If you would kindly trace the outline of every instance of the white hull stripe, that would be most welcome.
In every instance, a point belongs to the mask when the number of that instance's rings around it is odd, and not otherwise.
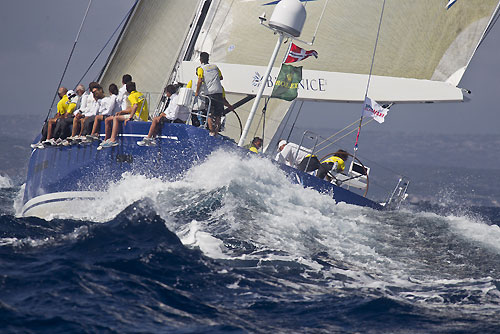
[[[139,134],[120,134],[119,137],[136,137],[143,138],[147,137],[147,135]],[[157,138],[165,139],[178,140],[178,137],[176,136],[157,136]],[[102,137],[104,137],[103,135]]]
[[[23,207],[22,212],[23,217],[27,211],[41,205],[55,202],[68,201],[74,200],[97,199],[102,198],[103,194],[102,192],[80,191],[76,191],[72,192],[59,192],[38,196],[28,201]]]

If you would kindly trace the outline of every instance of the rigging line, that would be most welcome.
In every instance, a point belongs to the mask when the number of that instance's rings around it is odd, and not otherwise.
[[[380,30],[382,22],[383,16],[384,11],[385,7],[386,0],[384,0],[383,3],[380,19],[378,28],[377,33],[374,49],[372,57],[371,65],[369,75],[366,89],[365,93],[365,97],[366,97],[368,92],[371,79],[375,56],[378,43]]]
[[[263,117],[262,135],[261,139],[262,141],[261,146],[265,145],[264,144],[265,134],[265,129],[266,115],[268,102],[270,101],[270,97],[265,101],[265,105],[262,111]]]
[[[356,124],[359,120],[358,118],[357,120],[356,120],[350,124],[346,126],[342,129],[333,134],[318,144],[318,146],[320,146],[324,143],[329,141],[331,139],[347,129],[352,126]]]
[[[323,150],[339,141],[349,135],[355,132],[357,130],[355,129],[352,130],[339,138],[331,142],[327,145],[318,150],[317,153]],[[375,119],[370,119],[370,120],[366,122],[361,125],[363,127],[371,123]]]
[[[98,79],[102,79],[104,74],[108,67],[108,66],[114,57],[115,53],[125,31],[130,21],[134,14],[138,4],[139,0],[136,0],[134,4],[133,4],[125,23],[118,36],[103,66],[99,74],[97,79],[94,81],[101,81]]]
[[[82,29],[88,13],[92,2],[92,0],[89,0],[89,2],[83,18],[80,26],[75,39],[74,43],[67,61],[62,75],[61,77],[51,104],[49,108],[49,110],[45,119],[45,123],[46,122],[52,110],[53,105],[58,94],[59,87],[60,87],[63,80],[69,64],[71,59],[80,35]]]
[[[257,133],[259,127],[263,118],[263,115],[265,114],[261,113],[259,120],[256,127],[255,126],[255,131],[253,133],[253,137],[255,137]]]
[[[75,86],[75,88],[81,83],[92,67],[104,50],[111,41],[122,25],[128,17],[135,6],[132,6],[131,8],[124,17],[105,44],[91,63],[83,75],[80,79]]]
[[[265,118],[265,111],[266,113],[268,103],[270,99],[270,97],[266,98],[264,98],[264,102],[265,104],[263,108],[258,122],[254,132],[253,135],[254,139],[256,137],[258,129],[262,121],[263,123],[263,134],[264,136]],[[263,137],[262,138],[263,140]]]
[[[371,79],[375,56],[379,38],[380,29],[381,27],[386,0],[384,0],[382,8],[378,27],[376,39],[374,47],[369,75],[367,83],[367,85],[364,98],[366,99]],[[358,129],[358,131],[354,148],[354,155],[355,155],[358,148],[358,141],[363,119],[363,114],[364,106],[363,106],[359,124]]]
[[[278,139],[278,141],[281,140],[283,133],[289,121],[294,108],[295,108],[296,103],[295,99],[292,104],[292,105],[287,112],[287,119],[285,123],[284,123],[279,136]]]
[[[322,19],[326,10],[327,5],[329,0],[326,0],[321,14],[316,27],[313,37],[310,44],[312,46],[314,44],[317,33],[319,29],[320,24],[322,21]],[[306,3],[307,5],[307,2]]]
[[[297,121],[299,115],[302,109],[304,102],[304,100],[301,100],[301,104],[298,111],[296,115],[296,117],[293,123],[289,133],[286,140],[288,142],[290,138],[291,134],[293,131],[295,125]]]
[[[113,32],[106,43],[104,45],[92,62],[89,66],[76,85],[75,88],[81,83],[87,74],[95,63],[99,57],[103,52],[111,41],[122,25],[128,17],[134,8],[134,6],[133,5],[125,15],[120,23]],[[99,77],[99,76],[100,75],[96,76]]]

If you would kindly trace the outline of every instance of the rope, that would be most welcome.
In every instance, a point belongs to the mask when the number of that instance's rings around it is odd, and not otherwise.
[[[319,152],[334,144],[344,138],[350,134],[357,130],[355,129],[352,130],[341,137],[337,139],[336,140],[329,143],[329,144],[318,150],[315,152]],[[370,120],[361,125],[361,126],[365,126],[371,123],[375,119],[370,119]]]
[[[342,129],[333,134],[329,137],[325,139],[318,144],[318,146],[320,146],[324,143],[328,141],[332,138],[336,136],[345,130],[357,123],[360,120],[356,120]]]
[[[75,86],[75,89],[83,80],[95,63],[107,46],[110,43],[114,36],[122,25],[127,19],[135,7],[138,1],[139,0],[136,0],[135,4],[134,4],[124,17],[102,48],[94,59],[89,66],[85,72],[79,80]]]
[[[301,106],[300,106],[295,119],[293,123],[289,133],[286,140],[288,142],[290,138],[291,134],[293,131],[295,125],[297,121],[299,115],[302,109],[304,103],[303,99],[301,102]]]
[[[265,124],[266,118],[267,106],[270,100],[270,97],[265,100],[265,105],[262,111],[263,117],[262,138],[261,136],[262,141],[261,146],[264,146],[265,130]]]
[[[67,61],[62,75],[59,82],[57,86],[56,92],[54,96],[45,119],[46,123],[52,110],[52,107],[58,94],[59,87],[60,87],[63,80],[68,67],[74,51],[80,35],[82,29],[88,13],[92,2],[92,0],[89,0],[89,3],[86,10],[80,26],[75,39],[74,43]]]
[[[375,56],[379,38],[380,29],[381,27],[386,0],[384,0],[381,12],[377,33],[372,59],[369,75],[366,89],[365,94],[365,99],[363,100],[366,100],[367,94],[368,92],[371,79]],[[355,155],[358,148],[358,142],[363,120],[363,112],[364,108],[363,106],[358,128],[358,132],[356,138],[354,149],[354,150]]]

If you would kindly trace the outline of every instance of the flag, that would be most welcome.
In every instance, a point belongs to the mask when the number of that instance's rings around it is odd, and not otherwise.
[[[292,43],[289,51],[284,63],[291,63],[295,62],[300,61],[309,57],[309,56],[313,56],[318,59],[318,53],[314,50],[312,50],[308,51],[299,47],[293,43]]]
[[[271,96],[285,100],[290,101],[294,100],[298,94],[298,86],[302,78],[302,66],[296,67],[290,65],[282,64],[280,71],[275,83]]]
[[[446,6],[446,9],[448,9],[458,0],[449,0]]]
[[[384,108],[377,103],[377,102],[373,100],[366,96],[363,109],[363,116],[369,116],[379,123],[383,123],[387,114],[389,110],[388,108]]]

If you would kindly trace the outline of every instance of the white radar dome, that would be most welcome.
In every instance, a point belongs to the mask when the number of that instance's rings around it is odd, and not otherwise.
[[[269,21],[269,26],[274,29],[295,37],[299,37],[301,33],[306,17],[306,11],[303,5],[297,0],[281,0],[276,6],[271,17]]]

